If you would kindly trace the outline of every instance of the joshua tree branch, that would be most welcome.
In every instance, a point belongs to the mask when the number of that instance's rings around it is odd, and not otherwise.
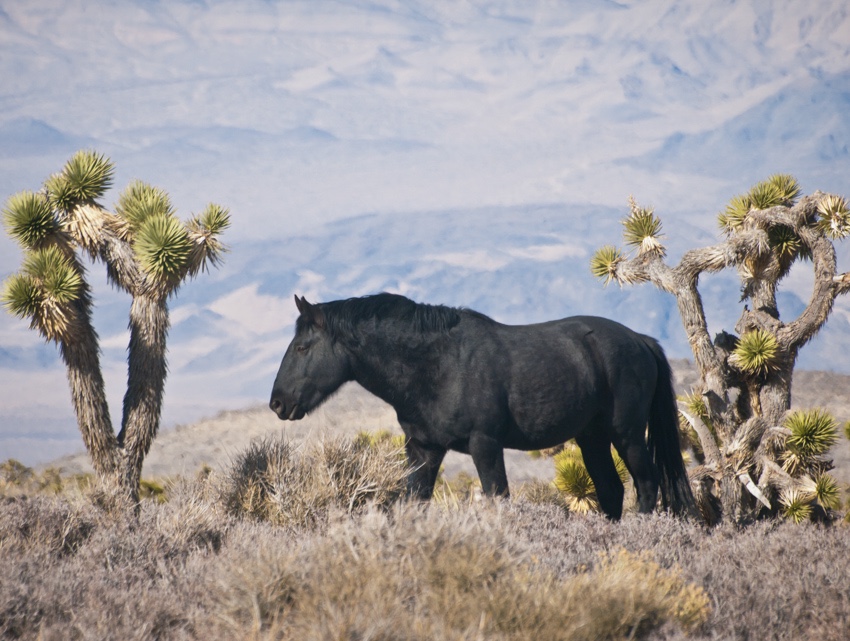
[[[817,205],[824,193],[818,191],[808,196],[804,197],[793,207],[777,206],[762,210],[755,209],[750,211],[744,227],[766,229],[775,225],[781,225],[789,228],[798,233],[815,219],[817,211]]]
[[[111,281],[132,295],[143,286],[144,276],[136,260],[131,246],[127,239],[126,223],[117,216],[96,204],[87,203],[76,206],[68,216],[68,226],[77,241],[95,258],[101,259],[107,267],[108,275]]]
[[[753,229],[739,233],[723,242],[712,246],[690,250],[684,254],[675,272],[685,275],[696,281],[702,272],[717,272],[730,267],[737,266],[752,256],[761,255],[770,250],[767,235],[763,230]]]
[[[685,254],[677,267],[671,268],[657,255],[645,255],[620,262],[616,268],[616,280],[621,283],[629,283],[650,281],[659,288],[675,296],[684,328],[696,362],[706,386],[703,392],[713,417],[724,417],[729,410],[727,389],[722,374],[722,361],[709,335],[702,300],[696,285],[701,271],[718,271],[728,265],[738,263],[746,247],[760,244],[762,239],[759,233],[745,235],[741,240],[735,238],[715,246],[690,251]]]
[[[826,237],[811,229],[802,229],[800,235],[801,239],[810,247],[814,266],[814,282],[812,296],[808,305],[796,320],[786,325],[779,333],[777,338],[795,352],[808,342],[820,329],[826,321],[833,307],[838,288],[834,280],[836,273],[836,259],[834,246]]]

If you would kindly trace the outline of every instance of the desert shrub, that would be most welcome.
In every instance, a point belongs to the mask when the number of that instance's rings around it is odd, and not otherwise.
[[[228,514],[267,520],[275,524],[293,527],[313,525],[324,520],[330,507],[338,507],[350,513],[361,509],[368,504],[387,506],[400,497],[404,491],[408,469],[400,450],[389,439],[371,443],[361,440],[328,440],[306,448],[296,454],[287,443],[278,439],[255,440],[235,461],[220,483],[220,500]]]
[[[568,509],[564,494],[556,488],[552,482],[548,482],[538,479],[533,479],[522,484],[517,491],[517,496],[520,500],[524,500],[535,505],[554,505],[564,509]]]
[[[525,541],[531,554],[559,575],[570,575],[579,567],[597,562],[599,550],[625,549],[634,554],[648,553],[663,568],[677,568],[685,581],[702,587],[711,600],[713,608],[701,634],[710,639],[770,639],[776,641],[843,641],[850,622],[850,598],[844,577],[850,575],[850,539],[844,526],[795,525],[789,522],[762,522],[743,528],[728,526],[708,528],[664,514],[629,515],[616,524],[596,513],[581,517],[569,516],[555,508],[517,502],[510,505],[506,520],[515,538]],[[680,633],[662,638],[682,638]]]
[[[15,459],[10,458],[0,464],[0,481],[5,486],[21,486],[29,482],[34,475],[34,471]]]
[[[0,499],[0,551],[4,554],[23,554],[33,551],[41,551],[55,557],[73,553],[88,539],[98,523],[99,515],[90,507],[80,503],[73,505],[66,502],[57,502],[41,496],[25,497]]]
[[[176,554],[180,555],[196,549],[219,551],[231,524],[213,502],[214,491],[204,477],[191,480],[179,479],[169,482],[163,490],[163,495],[169,497],[167,501],[157,501],[153,504],[164,503],[163,507],[156,509],[151,504],[143,513],[144,517],[140,523],[140,527],[146,527],[158,532]]]
[[[679,569],[671,570],[664,569],[652,559],[652,555],[646,552],[635,554],[622,549],[616,552],[602,554],[601,560],[595,571],[580,574],[570,585],[580,595],[590,594],[605,595],[616,614],[609,613],[608,621],[601,620],[601,611],[593,610],[594,624],[601,630],[614,630],[613,636],[637,636],[670,620],[676,621],[686,630],[693,630],[705,624],[711,611],[709,599],[703,587],[685,582]]]
[[[357,521],[342,520],[296,550],[259,549],[247,565],[244,556],[231,560],[214,587],[222,622],[235,634],[249,630],[260,638],[335,639],[612,639],[643,632],[669,620],[691,628],[703,623],[709,612],[707,598],[698,587],[686,584],[677,573],[665,570],[647,558],[622,552],[601,559],[596,566],[564,579],[532,559],[498,523],[497,508],[489,504],[460,512],[402,502],[389,513],[372,511]]]
[[[56,563],[42,563],[38,556],[31,555],[24,559],[4,558],[4,570],[10,573],[0,579],[0,637],[31,639],[168,639],[179,638],[178,633],[190,627],[189,613],[198,597],[181,573],[179,563],[159,556],[157,546],[152,536],[134,536],[130,532],[111,529],[102,536],[93,536],[79,554]]]
[[[482,499],[480,479],[463,471],[450,478],[445,477],[441,466],[435,485],[432,501],[439,505],[450,508],[458,508],[465,504]]]
[[[63,490],[63,480],[58,470],[54,468],[48,468],[40,473],[14,459],[8,459],[0,464],[0,497],[28,495],[36,493],[57,494]]]
[[[376,431],[361,430],[355,437],[354,441],[356,446],[377,447],[387,443],[399,451],[400,455],[406,457],[404,451],[406,439],[405,434],[395,434],[387,430],[374,430]]]
[[[761,523],[743,530],[729,528],[701,540],[696,549],[687,550],[688,578],[699,583],[712,595],[717,609],[725,616],[713,618],[714,629],[723,638],[752,638],[831,641],[846,639],[846,632],[850,627],[850,594],[847,589],[846,577],[850,571],[850,541],[844,528],[803,525]]]
[[[221,549],[229,525],[205,499],[204,492],[195,485],[185,484],[170,488],[171,500],[167,503],[145,502],[138,512],[107,513],[87,495],[50,497],[38,496],[27,499],[7,500],[0,508],[0,638],[47,639],[169,639],[194,638],[192,631],[197,612],[205,603],[196,563]]]
[[[224,509],[222,484],[232,472],[165,484],[166,502],[144,501],[137,513],[105,510],[97,492],[69,492],[0,499],[0,639],[176,639],[180,640],[285,639],[590,639],[641,638],[647,641],[740,639],[843,641],[850,626],[850,597],[845,584],[850,572],[850,540],[845,526],[794,525],[779,519],[739,528],[729,524],[710,529],[666,514],[627,514],[617,524],[596,513],[576,515],[557,502],[528,500],[536,492],[545,496],[545,482],[527,493],[522,487],[511,500],[481,499],[442,504],[399,501],[372,508],[369,498],[350,509],[350,493],[324,505],[320,519],[297,529]],[[287,453],[290,459],[320,468],[358,449],[344,441],[339,447]],[[337,465],[339,476],[350,475],[349,467]],[[330,484],[331,472],[318,476]]]

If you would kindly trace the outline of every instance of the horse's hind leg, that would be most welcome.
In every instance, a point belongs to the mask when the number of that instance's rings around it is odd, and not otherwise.
[[[603,432],[599,431],[594,434],[583,434],[576,437],[576,441],[581,450],[585,466],[594,484],[601,509],[610,519],[619,520],[622,514],[624,488],[614,463],[608,439],[600,436]]]
[[[484,495],[509,496],[509,491],[504,459],[504,450],[502,444],[494,438],[486,434],[474,431],[470,437],[468,447],[481,482]]]
[[[615,447],[625,463],[628,470],[634,481],[637,494],[639,513],[650,513],[654,511],[656,505],[659,485],[655,466],[653,462],[644,437],[644,428],[629,431],[625,434],[615,433],[613,441]]]

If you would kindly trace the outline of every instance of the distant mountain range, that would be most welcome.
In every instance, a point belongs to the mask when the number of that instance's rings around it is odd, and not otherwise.
[[[292,298],[295,293],[319,302],[385,291],[400,292],[418,301],[473,308],[506,323],[531,323],[582,313],[612,317],[642,332],[658,337],[672,359],[691,357],[674,298],[648,285],[606,288],[589,273],[588,262],[594,249],[606,243],[620,243],[620,211],[599,207],[552,205],[526,208],[486,208],[470,211],[444,211],[402,216],[371,215],[331,223],[312,234],[275,240],[234,243],[223,267],[186,285],[173,301],[170,340],[170,373],[166,390],[165,425],[191,421],[224,408],[246,407],[263,402],[292,332],[296,313]],[[848,301],[841,300],[826,328],[801,355],[798,367],[850,373],[850,354],[837,348],[850,335]],[[128,301],[105,288],[99,294],[98,327],[108,327],[103,339],[104,361],[110,369],[113,392],[120,386],[126,342],[123,332]],[[738,287],[732,273],[706,277],[702,289],[712,332],[733,328],[740,311]],[[53,374],[51,394],[68,394],[54,346],[35,343],[32,347],[0,350],[0,368]],[[672,216],[667,228],[672,262],[688,247],[711,242],[705,233]],[[789,288],[780,294],[780,307],[786,318],[794,317],[805,307],[807,264],[801,264],[788,280]],[[44,416],[30,416],[28,405],[16,411],[5,408],[4,423],[22,425],[20,438],[34,438],[27,426],[44,425]],[[110,398],[114,414],[120,407],[120,394]]]

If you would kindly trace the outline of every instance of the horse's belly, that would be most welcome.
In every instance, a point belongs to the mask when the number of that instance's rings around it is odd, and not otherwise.
[[[504,441],[506,447],[513,449],[528,450],[548,448],[561,444],[577,435],[599,414],[598,403],[592,402],[592,397],[578,392],[571,394],[524,395],[522,399],[512,404],[511,411],[511,425],[506,431]]]
[[[527,451],[550,448],[562,444],[572,438],[576,435],[575,431],[563,427],[559,427],[541,432],[533,433],[526,433],[518,431],[512,431],[505,435],[503,442],[504,448]]]

